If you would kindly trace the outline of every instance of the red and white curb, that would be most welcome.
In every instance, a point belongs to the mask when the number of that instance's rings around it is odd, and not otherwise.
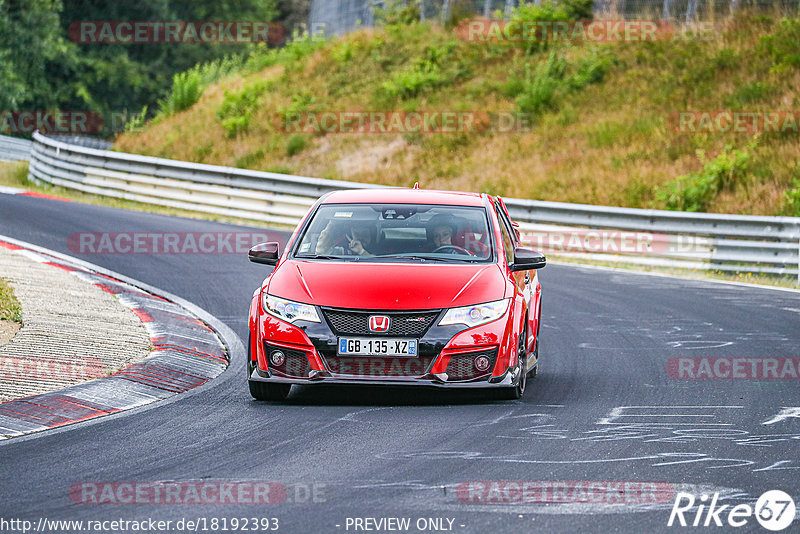
[[[4,186],[0,185],[0,194],[18,195],[55,200],[70,202],[70,199],[27,190],[8,186]]]
[[[149,356],[108,376],[50,392],[0,403],[0,440],[37,432],[142,406],[195,388],[221,374],[228,366],[230,353],[220,335],[208,325],[211,316],[182,300],[96,266],[39,247],[0,236],[0,246],[25,255],[43,263],[64,269],[114,295],[137,315],[149,333],[153,347]],[[224,337],[229,340],[231,332],[225,327]],[[221,323],[214,319],[215,326],[219,331]]]

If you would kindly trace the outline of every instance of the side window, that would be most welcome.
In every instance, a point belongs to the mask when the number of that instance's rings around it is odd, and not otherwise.
[[[496,204],[494,209],[496,210],[498,219],[500,223],[500,228],[504,245],[505,253],[508,264],[513,263],[515,245],[503,216],[502,211]]]

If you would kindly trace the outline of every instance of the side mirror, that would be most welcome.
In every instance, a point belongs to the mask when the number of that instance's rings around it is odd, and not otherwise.
[[[280,256],[280,244],[277,242],[267,242],[255,245],[248,251],[248,257],[251,262],[276,266]]]
[[[534,250],[522,247],[517,247],[514,252],[514,262],[509,267],[511,271],[520,271],[543,268],[546,264],[546,257],[541,253]]]

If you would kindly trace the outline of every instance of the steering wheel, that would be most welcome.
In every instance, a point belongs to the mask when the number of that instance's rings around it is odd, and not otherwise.
[[[464,254],[474,256],[475,254],[461,247],[454,245],[444,245],[439,247],[432,251],[432,253],[436,253],[443,252],[447,250],[451,250],[461,254]]]

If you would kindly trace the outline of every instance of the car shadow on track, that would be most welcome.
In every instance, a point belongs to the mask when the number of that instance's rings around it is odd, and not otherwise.
[[[474,389],[450,390],[432,387],[370,386],[349,385],[345,386],[322,385],[308,386],[294,386],[286,401],[275,403],[260,403],[258,404],[291,405],[379,406],[417,406],[440,405],[461,405],[495,403],[537,403],[544,402],[544,396],[540,391],[540,380],[537,378],[529,381],[528,387],[522,399],[515,401],[499,400],[498,395],[499,390],[478,388]]]

